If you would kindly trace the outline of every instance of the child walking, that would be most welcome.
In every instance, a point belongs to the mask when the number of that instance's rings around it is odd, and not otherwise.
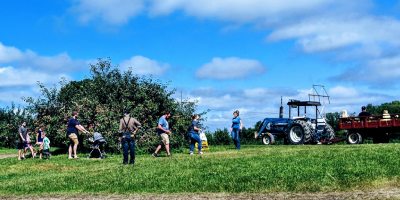
[[[35,158],[36,154],[31,143],[30,133],[29,129],[27,132],[26,139],[26,143],[24,151],[24,153],[25,155],[28,148],[29,148],[31,152],[32,158]]]
[[[42,132],[43,142],[43,158],[47,159],[50,158],[50,141],[48,137],[47,137],[45,132]]]

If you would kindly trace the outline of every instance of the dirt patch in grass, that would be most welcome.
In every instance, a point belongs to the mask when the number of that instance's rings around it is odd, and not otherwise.
[[[55,195],[33,196],[29,196],[30,199],[58,200],[65,199],[71,199],[75,200],[86,199],[114,200],[119,199],[127,199],[150,200],[157,199],[161,200],[174,199],[191,199],[195,200],[212,199],[216,199],[223,200],[227,199],[231,200],[257,199],[273,200],[288,199],[304,200],[309,199],[313,200],[326,199],[352,199],[356,200],[360,199],[364,200],[375,199],[400,199],[400,188],[384,188],[375,190],[365,191],[338,192],[300,193],[265,193],[261,194],[245,193],[234,194],[218,193],[211,193],[207,194],[203,193],[195,194],[167,194],[169,195],[160,194],[127,195],[105,195],[97,194],[89,195],[85,194],[79,195]],[[28,196],[0,196],[1,199],[17,200],[28,198]]]
[[[0,154],[0,159],[10,158],[13,157],[17,157],[17,155],[13,154]]]

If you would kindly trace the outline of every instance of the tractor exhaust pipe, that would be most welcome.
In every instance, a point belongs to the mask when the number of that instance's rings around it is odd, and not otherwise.
[[[282,95],[281,98],[281,105],[279,111],[279,118],[283,118],[283,110],[284,112],[283,108],[284,110],[282,103]]]

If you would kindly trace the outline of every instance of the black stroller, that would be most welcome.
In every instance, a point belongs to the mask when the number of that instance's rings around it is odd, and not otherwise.
[[[104,150],[104,144],[106,144],[106,141],[100,133],[96,132],[94,132],[93,137],[89,138],[88,141],[90,145],[91,143],[91,149],[92,149],[87,157],[90,158],[99,158],[104,159],[106,156],[106,154]]]

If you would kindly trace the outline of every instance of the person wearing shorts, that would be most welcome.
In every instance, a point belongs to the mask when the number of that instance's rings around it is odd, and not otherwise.
[[[19,128],[18,131],[18,142],[17,146],[18,150],[18,160],[20,160],[25,159],[24,150],[25,145],[26,141],[27,130],[26,126],[26,122],[23,122]]]
[[[80,114],[76,111],[73,111],[72,113],[72,117],[69,119],[67,127],[67,133],[66,135],[69,140],[69,147],[68,151],[69,155],[68,158],[70,159],[74,158],[76,159],[78,158],[77,153],[77,148],[79,143],[78,136],[78,131],[84,132],[85,133],[89,133],[80,123],[78,120],[78,114]]]
[[[160,150],[162,146],[162,144],[164,144],[167,154],[167,156],[171,156],[170,152],[170,148],[169,143],[170,145],[169,136],[171,133],[167,119],[168,119],[171,117],[171,113],[170,112],[166,112],[164,115],[159,118],[157,129],[157,132],[160,137],[161,142],[160,143],[157,147],[155,151],[152,155],[154,157],[158,157],[158,153]]]

